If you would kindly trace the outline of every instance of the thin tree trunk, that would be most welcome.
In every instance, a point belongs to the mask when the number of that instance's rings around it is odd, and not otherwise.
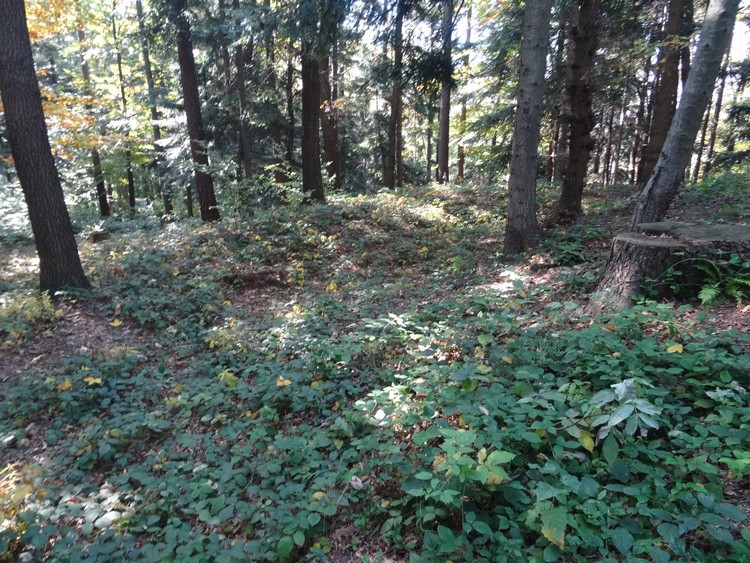
[[[195,182],[201,214],[201,219],[205,222],[219,221],[220,217],[215,194],[212,176],[206,171],[209,161],[206,149],[206,139],[203,127],[196,70],[189,24],[186,13],[187,9],[187,0],[172,0],[177,29],[177,42],[181,81],[184,105],[194,167]]]
[[[387,146],[383,178],[385,187],[391,189],[395,188],[397,176],[397,163],[400,157],[398,153],[401,143],[398,137],[400,133],[400,124],[403,118],[402,82],[403,66],[403,22],[405,14],[405,0],[398,0],[396,4],[396,12],[394,24],[394,34],[393,45],[394,55],[392,80],[393,84],[390,97],[390,114],[388,124]]]
[[[136,5],[139,28],[139,35],[144,66],[144,72],[146,77],[155,154],[155,167],[158,177],[159,173],[159,165],[162,160],[162,149],[160,145],[161,133],[158,123],[159,117],[156,101],[155,87],[150,58],[150,53],[147,38],[145,33],[144,16],[141,0],[136,0]],[[158,190],[161,195],[164,208],[164,215],[171,216],[173,212],[173,206],[171,196],[169,189],[163,186],[160,177],[157,181]]]
[[[462,100],[459,127],[459,142],[457,150],[457,182],[461,184],[464,180],[465,170],[465,141],[467,122],[467,97],[464,93]],[[472,1],[468,0],[467,11],[467,21],[465,42],[464,46],[465,52],[463,62],[464,70],[468,77],[470,62],[469,51],[471,47],[472,17]]]
[[[51,151],[34,64],[23,0],[7,0],[0,3],[0,94],[3,106],[7,134],[15,167],[24,193],[39,260],[41,290],[53,292],[66,287],[87,288],[91,286],[83,271],[69,214],[65,204],[63,191]]]
[[[239,101],[239,107],[240,117],[239,121],[240,151],[240,161],[242,165],[243,175],[244,178],[251,178],[253,165],[251,155],[251,148],[253,145],[249,122],[250,116],[252,110],[247,93],[246,82],[247,63],[246,56],[246,51],[241,44],[235,47],[234,58],[237,75],[237,89]],[[239,0],[233,0],[233,8],[237,13],[240,7]],[[241,26],[242,22],[238,19],[236,25]],[[252,53],[252,44],[249,49]]]
[[[116,54],[116,58],[123,116],[127,120],[127,101],[123,68],[123,62],[121,46],[117,32],[116,17],[116,0],[113,0],[112,13],[112,31]],[[129,127],[127,127],[125,133],[127,146],[125,151],[126,165],[126,172],[128,188],[128,199],[131,216],[135,215],[136,202],[134,178],[132,164],[132,157],[129,144]]]
[[[683,15],[683,0],[670,0],[668,16],[665,31],[664,42],[659,54],[660,68],[658,85],[655,89],[653,100],[653,112],[650,124],[649,139],[644,151],[639,172],[639,181],[642,182],[649,178],[659,157],[672,121],[676,109],[679,78],[680,48],[677,44],[681,28]]]
[[[594,89],[593,73],[595,56],[598,44],[598,20],[601,4],[601,0],[578,0],[577,8],[578,12],[577,25],[571,26],[570,48],[568,56],[568,77],[566,92],[570,110],[569,121],[570,132],[568,146],[568,156],[561,194],[555,208],[553,222],[565,224],[575,221],[582,213],[582,197],[591,151],[594,147],[591,133],[595,124],[592,104]]]
[[[100,213],[101,217],[106,217],[111,214],[101,162],[101,157],[97,147],[91,148],[92,170],[92,174],[96,190]],[[84,91],[86,96],[91,100],[94,96],[91,81],[91,76],[88,61],[88,54],[86,46],[86,39],[83,27],[82,17],[80,13],[80,6],[77,6],[78,13],[77,28],[77,36],[79,44],[81,60],[81,69],[84,82]],[[87,102],[86,109],[90,111],[92,107]]]
[[[715,149],[718,125],[720,120],[724,92],[727,74],[728,60],[728,55],[725,59],[720,81],[716,96],[716,102],[710,126],[710,133],[703,174],[704,179],[710,171],[713,163],[712,162]]]
[[[697,149],[696,159],[692,174],[692,181],[697,184],[699,177],[702,166],[702,159],[705,148],[708,131],[708,127],[711,120],[712,100],[709,100],[709,102],[705,112],[701,129],[700,140]]]
[[[325,162],[325,166],[328,176],[333,179],[335,189],[339,189],[342,184],[341,165],[339,159],[340,154],[336,110],[332,93],[330,74],[330,57],[324,57],[320,62],[320,88],[321,102],[320,107],[322,136],[323,134],[323,151]]]
[[[294,164],[295,130],[294,93],[294,44],[293,39],[290,39],[289,51],[289,55],[287,63],[285,91],[286,90],[287,133],[286,142],[286,159],[289,164]]]
[[[636,204],[633,225],[649,222],[656,222],[663,219],[675,194],[683,180],[684,171],[690,159],[693,145],[721,67],[723,57],[730,43],[740,0],[712,0],[708,8],[691,72],[658,162]]]
[[[221,33],[220,47],[220,69],[221,69],[224,81],[224,89],[225,95],[229,93],[231,85],[231,59],[227,43],[229,43],[225,33]],[[227,25],[226,8],[225,0],[218,0],[218,18],[220,23],[225,26]]]
[[[508,212],[505,233],[504,254],[511,257],[534,246],[538,228],[536,213],[536,176],[540,127],[543,110],[544,79],[549,38],[552,0],[540,0],[525,4],[524,21],[516,111],[515,115],[513,145],[508,186]]]
[[[437,179],[439,183],[447,183],[449,179],[449,144],[450,122],[451,91],[452,73],[452,43],[454,0],[443,0],[443,20],[441,26],[442,54],[444,67],[440,93],[440,108],[438,150],[438,164]]]

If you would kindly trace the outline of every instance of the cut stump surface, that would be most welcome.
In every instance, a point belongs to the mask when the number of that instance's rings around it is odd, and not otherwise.
[[[679,281],[681,285],[699,284],[704,274],[698,267],[701,258],[714,259],[719,255],[738,254],[744,262],[750,259],[750,226],[725,224],[701,225],[664,221],[666,222],[638,224],[635,231],[618,234],[613,240],[608,261],[604,273],[597,286],[592,302],[598,308],[622,308],[631,304],[633,295],[646,285],[656,297],[669,297],[671,289],[667,275],[670,269],[680,272]]]

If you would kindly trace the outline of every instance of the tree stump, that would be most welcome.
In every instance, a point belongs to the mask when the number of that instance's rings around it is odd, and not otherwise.
[[[605,270],[592,297],[592,305],[597,308],[620,309],[632,304],[632,297],[646,286],[655,297],[675,297],[671,286],[676,283],[683,287],[692,285],[699,286],[705,275],[699,266],[707,260],[715,260],[722,255],[726,259],[732,254],[738,254],[744,262],[750,259],[750,225],[696,225],[666,221],[636,225],[637,232],[619,233],[612,242],[610,254]],[[679,279],[668,279],[670,270],[679,271]]]

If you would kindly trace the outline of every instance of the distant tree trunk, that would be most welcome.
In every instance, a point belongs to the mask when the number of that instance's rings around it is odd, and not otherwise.
[[[320,86],[319,82],[320,76],[319,64],[314,52],[311,40],[304,38],[302,49],[302,169],[303,193],[309,194],[312,199],[321,202],[325,201],[321,170],[320,155],[320,134],[319,130]]]
[[[459,144],[457,150],[457,182],[461,184],[464,180],[465,170],[465,142],[467,122],[467,97],[464,93],[462,100],[459,127]],[[470,63],[469,51],[471,47],[472,17],[472,2],[469,0],[467,7],[467,21],[465,41],[464,47],[465,53],[463,61],[464,71],[468,74]]]
[[[567,117],[570,113],[569,101],[563,89],[557,104],[553,109],[553,132],[554,146],[552,151],[553,159],[550,181],[559,181],[563,179],[567,165],[567,155],[569,135],[569,121]],[[561,83],[566,80],[567,70],[565,63],[565,53],[569,30],[577,20],[577,9],[574,4],[568,7],[568,14],[561,19],[557,35],[554,59],[554,79],[556,83]]]
[[[290,39],[289,51],[289,55],[287,63],[285,91],[286,90],[287,133],[286,140],[286,159],[289,164],[294,164],[295,130],[294,91],[294,44],[293,39]]]
[[[647,135],[646,116],[646,105],[648,93],[647,89],[648,73],[648,69],[651,63],[646,63],[646,78],[644,82],[640,84],[638,89],[639,103],[636,115],[634,138],[630,153],[629,174],[629,184],[632,185],[636,184],[639,160],[643,139]]]
[[[101,163],[101,157],[97,147],[91,148],[92,170],[92,175],[96,189],[96,193],[99,205],[100,215],[105,218],[110,215],[111,211],[108,200],[104,176]],[[88,61],[88,55],[82,17],[79,10],[77,25],[77,36],[79,44],[81,60],[81,69],[84,82],[84,87],[85,95],[90,99],[94,97],[91,81],[91,76]],[[86,104],[87,109],[91,109],[90,104]],[[80,10],[78,6],[75,9]]]
[[[508,189],[508,213],[505,232],[504,254],[511,257],[534,246],[538,228],[536,213],[536,176],[541,117],[543,113],[542,99],[544,90],[544,79],[549,39],[552,0],[539,0],[526,3],[525,7],[518,89],[513,142]]]
[[[703,153],[705,148],[712,107],[712,100],[710,99],[705,112],[704,113],[703,122],[700,131],[700,139],[697,147],[695,164],[692,173],[692,181],[697,184],[702,166],[702,161]]]
[[[251,149],[253,145],[250,129],[249,121],[251,110],[249,99],[247,94],[246,79],[246,70],[247,64],[244,46],[240,44],[235,47],[234,58],[237,74],[237,89],[239,101],[240,118],[239,123],[239,130],[241,149],[240,161],[242,165],[243,175],[246,178],[250,178],[252,174],[252,166]],[[233,9],[239,12],[240,5],[238,0],[233,0]],[[237,26],[243,25],[238,16]],[[249,49],[252,53],[252,44]]]
[[[692,69],[680,102],[656,166],[637,201],[633,224],[657,222],[663,219],[675,194],[683,180],[684,170],[689,162],[694,142],[701,123],[702,117],[712,93],[716,78],[720,70],[723,56],[731,42],[735,19],[738,11],[739,0],[711,0],[704,21]]]
[[[433,148],[433,139],[434,117],[434,111],[431,103],[429,103],[427,111],[428,114],[426,135],[427,137],[426,160],[427,180],[428,182],[432,181]]]
[[[680,69],[681,67],[680,78],[682,87],[684,90],[691,67],[691,51],[689,38],[692,34],[694,25],[694,11],[693,0],[683,0],[683,7],[680,30],[681,37],[680,56]]]
[[[81,264],[70,218],[65,204],[63,192],[50,147],[32,53],[23,0],[6,0],[0,3],[0,90],[8,138],[14,163],[26,201],[39,259],[41,290],[53,292],[66,287],[85,288],[90,287]]]
[[[388,125],[388,134],[384,173],[383,176],[385,188],[394,189],[397,182],[397,170],[399,161],[402,157],[399,151],[402,144],[399,137],[401,132],[401,124],[403,117],[403,75],[403,22],[405,14],[405,0],[398,0],[396,4],[396,13],[395,17],[393,47],[394,51],[393,72],[392,77],[393,85],[390,97],[390,113]]]
[[[553,214],[553,221],[562,224],[567,224],[576,220],[582,213],[581,205],[584,185],[591,152],[594,146],[591,134],[595,124],[595,119],[592,110],[593,93],[595,88],[593,79],[594,61],[598,43],[598,22],[601,5],[601,0],[577,0],[577,5],[572,9],[577,10],[577,16],[570,30],[570,43],[568,57],[568,78],[566,86],[566,92],[570,113],[567,117],[569,124],[568,156],[561,194]]]
[[[710,132],[703,174],[704,179],[709,172],[710,172],[714,153],[718,126],[720,119],[727,73],[728,61],[728,54],[724,62],[719,85],[716,95],[716,101],[710,127]]]
[[[334,188],[339,189],[342,183],[338,129],[336,115],[336,109],[332,93],[330,74],[330,57],[324,57],[320,62],[320,88],[321,102],[320,107],[323,142],[323,151],[325,162],[325,166],[328,176],[334,180]]]
[[[152,129],[155,153],[155,166],[158,176],[159,172],[159,164],[162,159],[162,149],[160,145],[161,133],[158,123],[159,118],[159,114],[156,103],[155,84],[152,71],[150,57],[150,53],[144,27],[144,15],[141,0],[136,0],[136,5],[139,28],[139,35],[144,65],[144,72],[146,76]],[[168,216],[172,215],[173,211],[173,206],[169,189],[162,185],[161,178],[157,182],[158,190],[161,195],[164,208],[164,214]]]
[[[639,182],[644,182],[650,176],[659,157],[672,121],[676,109],[679,78],[680,48],[677,43],[679,38],[682,22],[684,6],[683,2],[692,0],[670,0],[667,22],[665,28],[663,43],[659,53],[659,81],[652,100],[653,112],[650,123],[649,138],[648,142],[644,149],[639,169]]]
[[[116,60],[121,98],[123,117],[127,120],[127,102],[123,69],[122,51],[117,30],[116,19],[115,15],[116,11],[116,0],[113,0],[112,13],[112,31],[116,54]],[[129,126],[125,131],[126,141],[126,149],[125,153],[126,163],[126,172],[128,188],[128,199],[131,216],[135,215],[136,202],[135,187],[132,163],[132,157],[129,142]]]
[[[449,180],[449,149],[450,115],[452,76],[452,43],[454,0],[442,0],[443,8],[443,20],[441,26],[441,31],[443,66],[443,74],[440,93],[440,106],[438,152],[437,156],[438,162],[437,181],[446,184]]]
[[[224,90],[225,94],[229,94],[231,83],[231,59],[228,46],[229,39],[226,33],[222,33],[219,46],[220,52],[219,65],[223,75],[224,81]],[[220,25],[225,26],[227,25],[226,6],[225,0],[218,0],[218,17]]]
[[[196,189],[200,206],[201,218],[204,222],[220,221],[220,216],[217,204],[212,177],[205,169],[209,163],[206,147],[206,140],[202,120],[198,84],[189,23],[186,13],[187,9],[187,0],[172,0],[177,32],[177,42],[181,84],[193,162]]]

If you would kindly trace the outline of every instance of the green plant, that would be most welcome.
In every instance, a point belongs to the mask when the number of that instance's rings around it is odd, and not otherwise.
[[[4,345],[9,346],[18,345],[28,338],[34,331],[51,324],[62,316],[62,310],[55,307],[48,293],[44,292],[38,295],[26,294],[17,294],[0,299],[0,336]]]

